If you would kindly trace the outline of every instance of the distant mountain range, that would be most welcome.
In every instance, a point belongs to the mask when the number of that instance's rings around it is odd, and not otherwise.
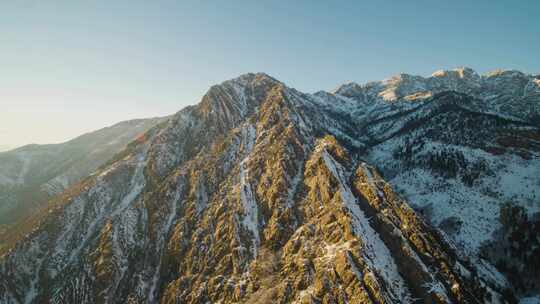
[[[126,121],[107,128],[86,134],[61,144],[37,145],[36,144],[24,146],[10,151],[0,153],[0,225],[13,223],[37,209],[50,198],[87,176],[119,152],[125,149],[126,145],[145,133],[149,129],[165,119],[161,118],[152,118]]]
[[[0,145],[0,152],[7,151],[11,149],[12,149],[12,147],[5,145]]]
[[[509,303],[533,301],[540,288],[540,77],[515,71],[499,71],[481,76],[467,67],[422,77],[401,74],[386,80],[364,84],[348,83],[331,92],[303,93],[263,73],[247,74],[211,87],[199,104],[185,108],[169,118],[132,123],[109,137],[91,141],[86,139],[52,152],[36,152],[33,146],[0,155],[0,180],[8,187],[34,187],[39,202],[44,192],[52,197],[40,211],[5,229],[4,245],[0,250],[0,303]],[[92,156],[121,134],[125,135],[117,150],[92,161]],[[0,199],[2,206],[20,206],[30,206],[10,193]],[[133,131],[138,125],[143,135]]]

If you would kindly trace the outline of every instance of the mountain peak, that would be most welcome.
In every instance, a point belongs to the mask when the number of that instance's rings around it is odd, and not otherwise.
[[[460,67],[450,70],[439,70],[432,73],[431,77],[441,78],[444,77],[455,76],[459,78],[474,77],[478,76],[477,72],[471,68],[467,67]]]
[[[362,86],[355,82],[347,82],[338,86],[338,87],[331,91],[332,94],[342,95],[348,97],[358,95],[361,91],[362,93]]]
[[[263,72],[259,72],[253,73],[248,73],[242,74],[234,78],[225,81],[219,84],[218,86],[224,85],[225,86],[231,85],[248,86],[263,82],[280,83],[281,82],[267,74]]]
[[[209,98],[230,99],[231,102],[239,104],[239,106],[244,108],[248,105],[245,103],[252,101],[258,97],[254,95],[260,95],[270,88],[276,85],[283,85],[282,83],[269,75],[261,72],[256,73],[247,73],[212,86],[203,97],[201,103],[203,103]]]
[[[486,73],[485,77],[489,78],[496,77],[510,77],[508,78],[515,77],[521,78],[527,76],[526,74],[520,71],[516,70],[497,69]]]

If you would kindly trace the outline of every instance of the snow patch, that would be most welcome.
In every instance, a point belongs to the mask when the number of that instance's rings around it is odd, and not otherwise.
[[[522,304],[540,304],[540,295],[536,295],[534,296],[521,298],[519,303]]]
[[[249,182],[249,169],[247,165],[249,161],[249,154],[253,149],[256,139],[256,130],[252,125],[248,124],[241,129],[242,134],[243,152],[247,155],[240,163],[240,182],[239,186],[240,196],[244,212],[244,216],[241,222],[244,227],[253,234],[252,254],[256,258],[258,245],[260,244],[260,240],[258,224],[258,205],[251,186]]]
[[[359,207],[358,202],[347,185],[347,178],[344,170],[340,164],[336,162],[326,150],[322,150],[322,155],[326,165],[338,181],[340,186],[340,192],[343,202],[351,213],[351,217],[353,221],[353,227],[355,234],[364,241],[364,253],[366,257],[366,261],[372,270],[380,274],[389,287],[389,290],[393,300],[390,302],[399,301],[405,299],[412,299],[412,295],[408,289],[405,281],[399,274],[397,266],[389,250],[376,232],[370,225],[368,219]]]
[[[31,157],[25,154],[21,154],[17,156],[19,157],[19,158],[22,162],[22,167],[18,177],[17,178],[17,184],[21,184],[20,185],[24,184],[25,180],[25,178],[29,170],[31,161]]]
[[[171,230],[173,224],[176,217],[177,209],[177,205],[180,198],[181,191],[177,190],[173,199],[171,203],[171,209],[161,233],[158,234],[158,240],[156,248],[164,248],[164,243]],[[154,273],[151,281],[151,285],[149,293],[149,303],[156,303],[156,292],[158,284],[160,277],[160,273],[162,265],[162,257],[160,252],[159,257],[160,255],[159,261]]]

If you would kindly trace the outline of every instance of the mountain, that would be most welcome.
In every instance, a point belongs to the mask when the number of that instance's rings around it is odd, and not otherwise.
[[[10,151],[0,153],[0,225],[13,223],[37,209],[52,196],[61,192],[90,174],[116,154],[124,149],[126,145],[160,122],[165,120],[161,118],[154,118],[125,121],[103,129],[83,135],[67,142],[61,144],[39,145],[29,145]]]
[[[372,82],[362,86],[355,83],[345,84],[334,90],[334,94],[352,98],[359,102],[369,103],[375,101],[385,101],[389,102],[409,100],[416,101],[429,98],[438,93],[450,90],[466,94],[483,101],[475,106],[477,110],[487,113],[495,113],[499,115],[506,115],[514,119],[522,120],[540,124],[540,106],[537,102],[540,98],[540,75],[536,76],[528,75],[519,71],[511,70],[498,70],[484,75],[480,75],[470,68],[459,68],[451,71],[437,71],[429,77],[414,76],[407,74],[400,74],[385,80],[377,82]]]
[[[512,303],[516,296],[527,296],[539,291],[537,257],[540,253],[537,191],[540,180],[540,128],[537,122],[539,78],[517,72],[499,72],[481,77],[468,68],[436,73],[428,78],[401,75],[378,83],[344,85],[332,92],[302,93],[263,73],[243,75],[210,88],[199,104],[186,108],[144,134],[91,175],[54,198],[45,209],[8,233],[10,238],[0,254],[0,303],[447,303]]]
[[[6,145],[0,145],[0,152],[7,151],[12,149],[10,146]]]

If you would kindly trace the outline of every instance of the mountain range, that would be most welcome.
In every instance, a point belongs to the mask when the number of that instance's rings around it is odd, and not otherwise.
[[[97,169],[116,154],[124,149],[126,145],[145,133],[149,129],[167,118],[153,118],[125,121],[103,129],[83,135],[62,144],[36,145],[28,145],[9,151],[0,153],[0,226],[14,223],[40,208],[50,198],[86,177]]]
[[[66,168],[30,183],[26,176],[37,178],[41,174],[31,173],[31,147],[0,154],[0,182],[32,186],[49,194],[39,209],[6,229],[4,245],[0,250],[0,303],[515,303],[521,298],[524,303],[540,293],[540,113],[540,77],[515,71],[498,71],[481,76],[467,67],[422,77],[403,74],[381,81],[364,84],[348,83],[331,92],[303,93],[263,73],[247,74],[211,87],[197,105],[187,107],[167,118],[147,121],[136,133],[132,124],[114,135],[126,134],[123,146],[91,163],[89,150],[104,148],[108,140],[93,143],[77,154],[66,148],[63,153],[77,169],[71,179]],[[2,207],[11,204],[2,196]],[[36,165],[42,171],[48,166]]]

